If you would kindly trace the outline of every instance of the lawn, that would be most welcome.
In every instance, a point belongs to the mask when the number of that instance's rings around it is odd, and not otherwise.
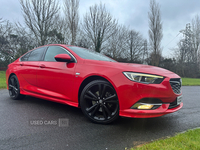
[[[182,78],[182,85],[185,86],[200,86],[200,78]]]
[[[165,150],[199,150],[200,148],[200,129],[195,129],[193,130],[188,130],[187,132],[178,134],[176,136],[165,139],[162,139],[154,141],[154,142],[143,145],[138,146],[130,149],[131,150]]]
[[[6,88],[6,80],[5,71],[0,71],[0,89]]]

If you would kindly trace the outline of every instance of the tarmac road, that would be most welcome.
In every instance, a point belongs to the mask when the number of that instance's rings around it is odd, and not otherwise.
[[[171,136],[179,132],[198,127],[200,127],[200,86],[193,86],[191,87],[185,86],[182,87],[183,95],[183,101],[184,105],[182,109],[177,112],[156,118],[147,119],[121,118],[109,125],[100,125],[92,123],[86,119],[80,109],[65,105],[64,105],[27,96],[24,100],[15,101],[10,99],[7,90],[0,90],[0,149],[5,150],[17,150],[42,149],[47,150],[54,149],[59,150],[63,149],[68,150],[124,150],[127,146],[128,148],[164,137]]]

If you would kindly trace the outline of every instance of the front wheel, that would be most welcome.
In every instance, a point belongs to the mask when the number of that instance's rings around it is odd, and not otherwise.
[[[11,98],[15,100],[20,99],[22,99],[26,96],[21,94],[20,93],[20,87],[19,82],[16,75],[12,75],[9,79],[8,82],[9,90],[9,94]]]
[[[119,114],[119,104],[117,94],[115,90],[112,85],[108,82],[103,80],[96,80],[87,84],[83,90],[81,94],[80,101],[80,105],[83,112],[87,118],[96,123],[105,124],[111,123],[112,122],[118,118]]]

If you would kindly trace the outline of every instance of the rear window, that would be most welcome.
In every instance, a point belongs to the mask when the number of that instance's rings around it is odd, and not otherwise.
[[[47,47],[41,47],[39,48],[38,48],[34,50],[29,52],[23,56],[22,56],[20,60],[23,61],[42,61],[43,60],[43,56],[45,51]]]
[[[28,61],[28,60],[30,53],[29,51],[28,53],[21,57],[21,61]]]

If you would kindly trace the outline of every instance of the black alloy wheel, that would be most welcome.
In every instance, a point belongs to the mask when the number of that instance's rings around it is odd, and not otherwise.
[[[9,87],[9,94],[11,98],[15,100],[20,99],[21,99],[25,96],[21,94],[20,93],[20,89],[19,82],[16,75],[12,75],[9,79],[8,83]]]
[[[92,122],[103,124],[107,124],[112,122],[118,118],[119,114],[119,104],[117,94],[115,90],[112,85],[108,82],[103,80],[94,80],[86,85],[81,94],[80,101],[80,105],[83,112],[85,116],[89,118]]]

